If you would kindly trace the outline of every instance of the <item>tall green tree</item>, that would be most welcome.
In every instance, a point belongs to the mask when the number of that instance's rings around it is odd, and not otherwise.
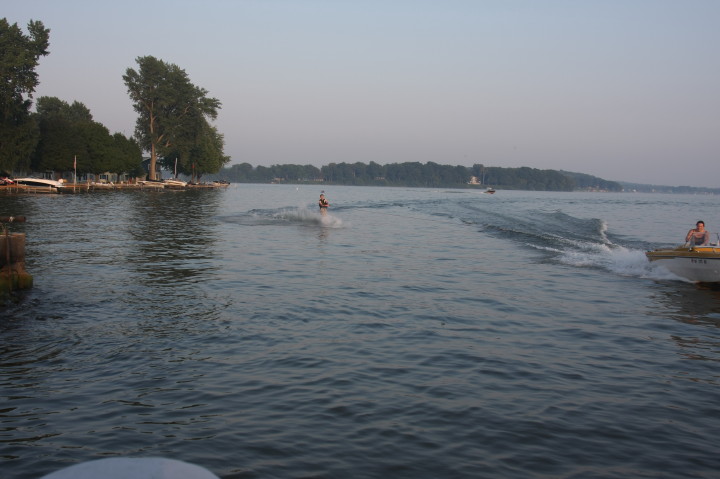
[[[158,156],[189,155],[188,139],[197,137],[204,127],[201,122],[217,118],[217,110],[221,107],[218,99],[207,97],[207,90],[197,87],[191,83],[186,72],[176,65],[166,63],[152,56],[137,57],[138,71],[128,67],[123,78],[135,110],[139,115],[136,123],[135,136],[142,148],[150,152],[149,179],[155,179],[155,172]]]
[[[38,141],[38,128],[30,113],[32,103],[31,98],[39,82],[37,74],[35,70],[39,63],[39,58],[48,54],[49,32],[40,21],[30,21],[27,26],[28,35],[24,34],[17,24],[10,25],[5,17],[0,22],[0,170],[26,170],[29,166],[32,153]]]

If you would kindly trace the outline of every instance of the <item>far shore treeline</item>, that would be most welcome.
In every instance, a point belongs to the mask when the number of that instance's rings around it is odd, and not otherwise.
[[[445,187],[451,188],[488,187],[511,189],[554,191],[572,191],[580,189],[590,189],[606,191],[622,191],[623,187],[617,182],[604,180],[588,175],[550,170],[541,170],[527,167],[515,168],[487,167],[478,163],[471,167],[443,165],[436,163],[405,162],[381,165],[372,161],[368,164],[357,162],[355,163],[331,163],[320,168],[310,165],[295,165],[291,164],[254,167],[247,163],[237,164],[221,170],[215,177],[222,180],[238,183],[284,183],[301,184],[314,183],[368,186]]]
[[[510,168],[486,166],[478,163],[471,167],[443,165],[432,162],[423,163],[415,162],[394,163],[383,165],[373,162],[368,164],[358,162],[354,163],[333,163],[323,166],[288,164],[254,167],[248,163],[236,164],[222,169],[208,178],[238,183],[331,184],[338,185],[467,188],[485,188],[548,191],[572,191],[639,192],[689,194],[720,194],[720,189],[699,187],[650,185],[606,180],[588,174],[558,170],[542,170],[528,167]]]

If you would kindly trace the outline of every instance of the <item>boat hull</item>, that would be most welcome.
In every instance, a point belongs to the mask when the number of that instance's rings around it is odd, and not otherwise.
[[[163,182],[154,180],[142,180],[144,181],[139,181],[138,183],[142,188],[161,189],[165,188],[165,184]]]
[[[679,276],[695,282],[714,283],[720,282],[720,247],[709,246],[707,247],[680,247],[672,249],[662,249],[646,252],[646,255],[649,260],[664,267],[671,272]]]
[[[166,188],[175,189],[183,189],[187,186],[187,182],[186,182],[179,180],[172,179],[168,179],[163,181],[164,184]]]
[[[17,178],[13,180],[16,186],[21,187],[27,192],[36,193],[54,193],[62,191],[64,189],[64,185],[61,181],[37,178]]]

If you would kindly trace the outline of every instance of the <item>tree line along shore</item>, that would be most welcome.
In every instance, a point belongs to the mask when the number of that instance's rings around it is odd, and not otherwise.
[[[475,163],[472,167],[444,165],[432,162],[423,163],[415,162],[395,163],[383,165],[372,162],[368,164],[358,162],[354,163],[331,163],[319,168],[312,165],[290,164],[254,167],[248,163],[237,164],[221,169],[219,173],[207,178],[239,183],[336,184],[334,185],[466,188],[491,187],[495,189],[549,191],[636,192],[680,194],[720,194],[720,188],[656,185],[607,180],[587,174],[562,170],[540,169],[525,167],[514,168],[487,166]]]
[[[466,188],[489,187],[504,189],[551,191],[569,191],[584,190],[607,191],[623,191],[621,183],[605,180],[589,175],[552,170],[542,170],[528,167],[512,168],[494,167],[476,164],[471,167],[444,165],[432,162],[423,163],[415,162],[396,163],[383,165],[372,162],[368,164],[358,163],[332,163],[319,168],[312,165],[274,165],[269,167],[261,166],[254,167],[247,163],[237,164],[223,169],[211,178],[237,183],[251,183],[336,184],[362,186],[392,186]]]

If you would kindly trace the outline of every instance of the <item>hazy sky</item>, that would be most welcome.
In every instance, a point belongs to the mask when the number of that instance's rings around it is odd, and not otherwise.
[[[50,54],[42,59],[38,71],[41,83],[34,96],[54,96],[68,102],[80,101],[112,132],[133,133],[136,117],[121,77],[129,67],[137,70],[136,57],[151,55],[186,70],[192,82],[223,102],[216,125],[226,140],[225,151],[235,163],[247,162],[255,166],[287,163],[323,165],[333,162],[394,163],[413,161],[447,164],[561,169],[594,175],[605,179],[655,184],[720,187],[720,0],[210,0],[201,1],[3,0],[0,15],[25,29],[29,20],[41,20],[50,31]]]

